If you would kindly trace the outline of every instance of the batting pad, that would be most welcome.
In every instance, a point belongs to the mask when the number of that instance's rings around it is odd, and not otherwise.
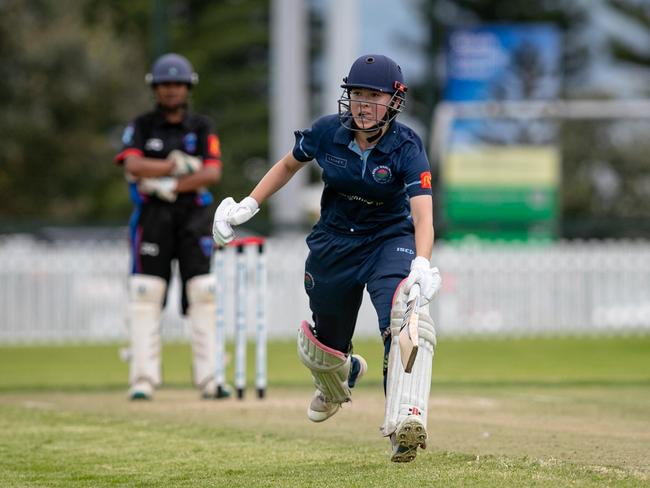
[[[128,320],[130,343],[130,359],[129,384],[133,385],[137,381],[146,380],[154,386],[161,384],[161,351],[160,321],[163,301],[166,288],[166,281],[159,277],[140,274],[134,274],[129,279],[129,295]]]
[[[187,281],[187,292],[189,305],[188,312],[191,324],[191,332],[193,363],[193,383],[202,389],[214,380],[216,369],[216,327],[215,278],[211,275],[199,275]]]
[[[396,292],[391,313],[391,343],[388,362],[385,415],[384,424],[381,429],[383,436],[389,436],[394,432],[401,421],[410,415],[417,415],[426,427],[432,364],[436,342],[436,337],[433,321],[429,314],[428,306],[420,307],[418,328],[419,338],[417,355],[411,373],[407,374],[404,370],[400,356],[399,333],[406,310],[406,297],[400,286]]]
[[[328,401],[332,403],[343,403],[351,400],[351,391],[348,385],[348,378],[351,365],[350,357],[319,342],[314,335],[308,323],[303,321],[299,330],[297,348],[299,357],[303,363],[312,373],[314,385],[323,393]]]

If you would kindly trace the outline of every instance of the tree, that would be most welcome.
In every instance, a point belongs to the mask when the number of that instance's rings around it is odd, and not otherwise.
[[[4,199],[0,205],[0,226],[11,229],[32,227],[40,223],[125,223],[131,208],[122,171],[112,165],[111,161],[120,148],[120,135],[126,123],[140,113],[151,108],[153,99],[143,78],[161,49],[182,53],[192,61],[201,79],[192,96],[194,109],[213,116],[222,140],[225,179],[215,190],[217,200],[228,194],[242,195],[251,188],[245,174],[256,161],[266,160],[268,152],[268,3],[261,0],[232,0],[227,2],[144,0],[117,2],[106,0],[10,0],[0,3],[0,99],[3,108],[0,117],[0,189]],[[255,224],[265,229],[265,221],[260,217]]]
[[[90,28],[84,20],[80,2],[48,0],[11,0],[0,4],[0,65],[3,71],[0,81],[0,96],[3,109],[0,118],[0,192],[3,196],[0,206],[0,219],[11,228],[21,227],[27,222],[82,222],[101,218],[108,219],[126,210],[127,199],[121,197],[123,180],[116,178],[110,163],[114,152],[109,143],[118,120],[123,120],[133,107],[143,106],[142,90],[134,89],[133,79],[141,75],[131,67],[142,65],[142,51],[129,44],[124,38],[117,40],[108,21],[98,21]]]
[[[217,201],[226,196],[233,196],[238,199],[248,194],[253,181],[258,175],[254,174],[260,161],[267,161],[269,150],[268,130],[269,108],[268,92],[269,68],[269,2],[261,0],[235,0],[227,2],[194,1],[176,2],[171,24],[171,46],[189,57],[200,76],[200,82],[193,94],[193,104],[196,109],[211,115],[215,122],[222,142],[223,160],[223,180],[214,190]],[[269,231],[266,205],[256,219],[251,222],[251,227],[259,231]]]

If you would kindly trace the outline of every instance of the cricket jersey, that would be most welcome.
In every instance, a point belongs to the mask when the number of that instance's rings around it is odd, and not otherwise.
[[[182,287],[182,311],[186,312],[188,304],[185,286],[189,279],[210,273],[211,258],[214,244],[211,234],[212,216],[212,195],[206,190],[180,193],[174,202],[162,200],[154,196],[140,193],[135,180],[129,183],[130,196],[135,205],[129,224],[129,235],[132,261],[131,273],[158,276],[169,282],[171,275],[171,260],[178,260]],[[141,115],[128,124],[122,136],[123,148],[113,161],[120,166],[129,155],[165,160],[171,151],[178,150],[202,159],[204,167],[211,166],[220,168],[222,164],[219,139],[207,117],[187,111],[181,123],[169,123],[161,110],[154,110]]]
[[[322,169],[324,188],[321,200],[321,214],[319,224],[338,233],[349,234],[367,234],[379,231],[384,227],[408,218],[410,214],[409,197],[432,194],[430,165],[420,137],[411,129],[395,120],[374,147],[362,151],[354,139],[354,132],[341,126],[337,114],[319,118],[309,129],[295,132],[295,144],[292,152],[297,161],[306,162],[314,159]]]
[[[122,138],[123,148],[114,160],[116,164],[121,164],[128,156],[133,155],[149,158],[165,160],[171,151],[180,150],[187,154],[201,158],[204,166],[212,166],[220,168],[222,164],[219,138],[212,128],[212,124],[207,117],[189,112],[185,113],[183,120],[179,123],[170,123],[166,120],[163,112],[159,110],[154,110],[138,117],[125,128]],[[212,196],[206,190],[201,192],[191,192],[191,195],[183,194],[179,195],[179,199],[193,198],[198,206],[204,206],[212,203]],[[132,199],[146,200],[153,197],[145,195],[135,195],[133,192],[136,188],[132,185]]]

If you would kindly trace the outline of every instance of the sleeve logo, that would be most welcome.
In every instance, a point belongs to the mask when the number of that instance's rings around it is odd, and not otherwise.
[[[210,157],[216,158],[220,158],[221,154],[220,153],[220,142],[218,137],[214,134],[208,134],[208,153]]]
[[[134,126],[130,123],[124,130],[122,137],[122,143],[127,146],[129,146],[133,144],[134,140]]]
[[[428,171],[420,173],[420,184],[421,188],[426,189],[431,189],[431,173]]]

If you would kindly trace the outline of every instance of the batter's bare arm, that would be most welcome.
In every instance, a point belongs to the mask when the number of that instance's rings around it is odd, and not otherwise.
[[[249,196],[253,198],[260,204],[280,189],[291,179],[296,172],[305,165],[294,158],[291,151],[281,159],[271,167],[271,168],[260,181],[253,190]]]
[[[249,196],[243,199],[238,203],[232,197],[228,197],[221,202],[216,210],[213,223],[213,238],[218,245],[224,246],[234,238],[233,226],[239,225],[251,219],[259,210],[259,205],[284,186],[304,164],[294,158],[291,152],[289,153],[271,167],[256,186]]]
[[[434,238],[432,199],[431,195],[421,195],[410,198],[411,212],[415,228],[416,255],[430,259],[432,254]]]
[[[137,178],[166,176],[170,175],[174,168],[174,163],[169,159],[164,160],[152,158],[146,158],[141,156],[131,155],[124,160],[124,166],[125,172]]]

